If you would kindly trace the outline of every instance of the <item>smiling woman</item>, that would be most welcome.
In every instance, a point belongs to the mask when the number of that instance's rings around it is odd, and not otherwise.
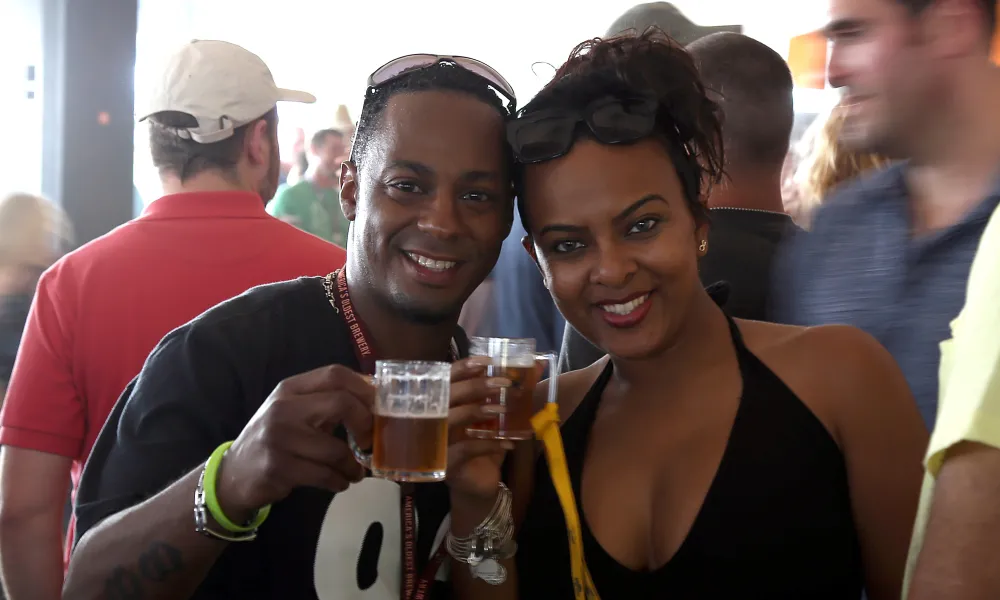
[[[586,369],[559,376],[559,400],[570,485],[580,514],[580,531],[568,534],[581,546],[596,591],[604,597],[736,597],[857,599],[865,585],[872,600],[897,597],[920,479],[919,458],[927,437],[904,380],[885,350],[859,330],[843,327],[800,328],[731,319],[700,285],[697,261],[708,249],[705,187],[720,177],[723,163],[719,119],[688,54],[659,32],[582,43],[545,89],[508,124],[507,133],[518,163],[514,172],[520,209],[529,236],[525,242],[563,316],[587,338],[610,355]],[[531,501],[518,540],[518,591],[520,598],[574,598],[565,519],[545,459],[540,457]]]

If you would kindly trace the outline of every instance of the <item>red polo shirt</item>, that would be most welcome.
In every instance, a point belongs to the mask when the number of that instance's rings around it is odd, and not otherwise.
[[[258,285],[327,273],[345,264],[345,250],[269,216],[259,195],[242,192],[214,192],[167,195],[153,202],[140,217],[66,255],[41,277],[28,319],[0,418],[0,443],[73,458],[72,478],[75,489],[84,463],[107,416],[129,381],[140,371],[147,356],[164,335],[213,306]]]

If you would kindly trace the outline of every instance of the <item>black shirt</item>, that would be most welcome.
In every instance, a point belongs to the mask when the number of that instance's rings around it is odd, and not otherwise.
[[[787,214],[758,210],[720,207],[711,210],[711,224],[708,237],[708,252],[699,262],[699,273],[702,283],[707,286],[723,281],[728,283],[729,292],[725,305],[727,312],[736,318],[765,321],[771,320],[771,298],[772,268],[782,241],[801,231]],[[605,354],[567,324],[562,347],[561,372],[580,369],[590,365]]]
[[[325,296],[321,278],[302,279],[259,287],[217,306],[166,336],[151,354],[141,372],[121,397],[100,435],[84,471],[77,499],[77,540],[106,517],[140,503],[201,465],[216,447],[235,438],[282,379],[334,363],[359,369],[350,333]],[[394,482],[369,478],[339,494],[312,488],[301,488],[273,507],[255,542],[230,544],[195,595],[198,600],[229,598],[299,600],[399,599],[401,574],[400,487]],[[422,569],[438,539],[443,538],[448,507],[448,491],[443,483],[416,485],[418,569]],[[431,598],[447,594],[446,585],[439,581],[431,589]],[[461,353],[468,351],[463,334],[458,341]]]
[[[863,574],[860,546],[854,522],[845,460],[835,441],[809,408],[746,347],[736,325],[730,318],[730,330],[742,380],[742,394],[723,455],[699,511],[677,553],[656,570],[632,571],[606,552],[589,527],[583,505],[581,487],[590,436],[606,386],[613,376],[614,363],[608,363],[585,397],[561,428],[568,469],[580,517],[582,544],[588,569],[602,600],[667,598],[679,600],[856,600],[861,597]],[[566,524],[544,455],[536,463],[534,492],[518,538],[519,549],[516,558],[521,600],[573,600],[573,592]]]

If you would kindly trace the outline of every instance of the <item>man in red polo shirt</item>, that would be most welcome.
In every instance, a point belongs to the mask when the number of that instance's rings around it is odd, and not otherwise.
[[[264,205],[278,187],[279,168],[276,105],[279,101],[313,102],[312,95],[277,88],[266,65],[257,56],[236,45],[215,41],[194,41],[172,57],[146,111],[139,116],[149,121],[152,158],[160,173],[166,195],[152,203],[141,216],[64,257],[41,277],[0,419],[0,571],[11,599],[53,600],[60,597],[63,579],[62,524],[68,484],[78,482],[82,465],[116,400],[162,336],[213,306],[258,285],[331,272],[345,263],[344,250],[267,215]]]

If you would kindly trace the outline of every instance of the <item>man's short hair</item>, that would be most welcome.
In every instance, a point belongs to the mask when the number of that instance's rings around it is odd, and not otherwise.
[[[370,143],[379,127],[382,115],[392,97],[399,93],[426,91],[451,91],[466,94],[481,101],[494,108],[502,117],[507,115],[503,100],[481,77],[463,68],[447,62],[443,62],[429,67],[414,69],[380,87],[369,89],[357,126],[353,147],[352,160],[360,167],[364,160]]]
[[[345,134],[337,129],[330,128],[326,129],[322,129],[314,133],[311,139],[310,146],[312,148],[318,148],[323,146],[327,142],[328,138],[333,137],[343,140]]]
[[[150,148],[154,166],[161,172],[172,173],[184,182],[197,175],[207,171],[220,171],[226,174],[232,174],[239,160],[248,130],[261,120],[266,121],[273,139],[277,126],[277,110],[273,109],[258,119],[235,129],[230,137],[214,143],[201,143],[178,135],[177,131],[184,128],[197,126],[199,122],[192,116],[183,112],[168,111],[157,113],[149,117],[150,137]]]
[[[986,19],[986,24],[990,38],[992,38],[996,25],[997,13],[997,0],[977,0],[984,12]],[[895,0],[905,6],[913,15],[918,14],[926,8],[933,4],[937,0]]]
[[[723,113],[723,133],[727,162],[729,166],[756,165],[781,165],[787,153],[794,119],[792,75],[785,60],[769,47],[747,36],[731,33],[716,33],[689,44],[688,49],[698,66],[701,77],[710,94],[719,104]]]

